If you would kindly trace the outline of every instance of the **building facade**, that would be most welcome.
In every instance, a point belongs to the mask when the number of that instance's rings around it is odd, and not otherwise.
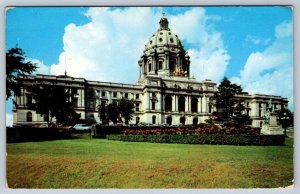
[[[178,125],[176,124],[195,124],[204,123],[211,115],[215,108],[210,99],[217,90],[217,84],[208,79],[200,82],[190,77],[190,58],[177,35],[170,30],[167,18],[164,15],[159,22],[160,26],[158,30],[152,35],[146,45],[142,55],[138,61],[139,69],[139,81],[135,84],[128,84],[94,81],[62,75],[63,76],[40,75],[25,77],[20,77],[23,84],[20,96],[15,96],[16,103],[13,110],[13,120],[15,125],[28,125],[45,123],[46,119],[42,117],[34,111],[29,109],[27,105],[32,102],[31,94],[27,91],[26,86],[35,83],[53,84],[63,86],[70,88],[75,95],[76,112],[80,113],[82,119],[93,118],[98,122],[101,122],[98,114],[98,106],[102,104],[109,104],[122,98],[133,99],[135,106],[134,118],[129,123],[136,124],[140,123]],[[245,113],[249,115],[253,120],[252,125],[256,127],[261,127],[262,123],[268,101],[272,99],[273,110],[280,109],[287,106],[289,100],[279,96],[252,94],[245,93],[236,97],[243,101],[246,108]]]

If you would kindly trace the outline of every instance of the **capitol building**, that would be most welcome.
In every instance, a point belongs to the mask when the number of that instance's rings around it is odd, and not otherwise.
[[[149,39],[140,58],[137,59],[139,71],[139,78],[137,83],[133,84],[126,84],[87,80],[84,78],[77,78],[64,75],[58,76],[37,74],[33,76],[20,77],[23,84],[20,96],[15,96],[16,103],[13,109],[13,125],[28,125],[45,123],[46,119],[27,107],[27,104],[32,102],[32,95],[26,90],[26,86],[35,83],[53,84],[70,88],[75,95],[76,112],[81,114],[82,119],[94,118],[97,122],[101,122],[98,113],[98,106],[102,104],[108,104],[119,100],[122,98],[133,99],[135,107],[134,115],[130,123],[135,124],[141,123],[177,125],[181,123],[186,125],[204,123],[211,115],[215,108],[210,99],[218,91],[217,84],[208,79],[199,82],[190,76],[190,58],[178,36],[170,30],[168,19],[164,15],[159,22],[159,28]],[[250,94],[246,93],[236,96],[242,100],[246,109],[244,113],[250,116],[252,120],[252,126],[257,127],[262,127],[263,117],[266,112],[268,102],[271,98],[273,110],[280,109],[287,106],[288,102],[287,98],[279,96],[256,94]]]

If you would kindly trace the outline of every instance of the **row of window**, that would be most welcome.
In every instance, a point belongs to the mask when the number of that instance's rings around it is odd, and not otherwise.
[[[122,94],[122,92],[113,92],[113,98],[118,98],[120,94],[121,96]],[[107,91],[101,91],[101,97],[107,97]],[[124,93],[123,97],[127,99],[129,98],[130,93]],[[140,94],[135,94],[135,99],[139,99],[140,98]],[[132,98],[134,95],[134,93],[131,93]],[[100,94],[100,91],[99,92]]]

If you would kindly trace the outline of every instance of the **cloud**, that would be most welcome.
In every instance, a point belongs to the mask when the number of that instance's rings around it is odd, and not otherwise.
[[[6,126],[12,126],[13,124],[13,115],[10,113],[6,113]]]
[[[244,90],[250,93],[256,93],[274,95],[280,95],[289,99],[290,101],[289,108],[293,109],[293,52],[292,31],[292,27],[291,22],[282,22],[276,26],[275,30],[275,34],[276,38],[264,51],[260,52],[252,52],[249,56],[244,67],[240,72],[240,76],[231,78],[231,81],[241,84]],[[281,30],[285,28],[285,32]]]
[[[157,8],[149,8],[145,7],[141,8],[119,8],[115,9],[99,8],[91,8],[84,14],[90,19],[89,23],[82,25],[69,24],[65,29],[65,33],[63,37],[64,43],[64,51],[60,54],[58,64],[52,64],[50,69],[51,73],[56,75],[63,74],[66,66],[68,75],[94,80],[131,83],[137,82],[139,72],[138,61],[143,52],[144,47],[151,36],[159,27],[158,23],[161,17],[161,11],[157,11]],[[189,44],[189,51],[191,58],[191,71],[199,81],[208,78],[218,81],[223,77],[230,57],[224,47],[221,34],[212,28],[214,27],[207,24],[208,20],[217,20],[221,18],[214,16],[207,16],[203,8],[193,8],[180,14],[174,15],[167,15],[169,22],[169,26],[174,33],[176,33],[183,42]],[[205,71],[202,71],[204,66]]]
[[[41,61],[37,59],[31,58],[27,58],[27,61],[29,61],[37,65],[38,68],[37,69],[35,73],[36,74],[49,74],[50,72],[50,67],[46,65]]]
[[[253,45],[261,45],[265,46],[269,44],[271,40],[270,38],[263,38],[251,35],[247,35],[246,38],[246,43]]]
[[[275,34],[277,38],[281,38],[291,36],[292,34],[292,24],[289,20],[289,22],[287,21],[285,21],[280,24],[281,25],[276,26],[275,30]]]
[[[203,8],[195,8],[191,10],[180,15],[170,17],[170,23],[174,23],[174,32],[179,34],[181,39],[192,45],[188,51],[190,56],[191,64],[191,71],[192,75],[195,75],[196,79],[200,81],[206,79],[210,79],[217,82],[224,76],[227,66],[231,57],[228,53],[224,45],[222,38],[222,34],[214,29],[211,21],[222,19],[217,16],[208,16]]]

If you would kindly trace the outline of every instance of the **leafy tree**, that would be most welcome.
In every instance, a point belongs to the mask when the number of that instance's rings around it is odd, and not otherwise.
[[[74,94],[70,92],[70,89],[62,86],[58,86],[53,84],[52,85],[46,84],[36,84],[28,87],[28,91],[31,92],[34,101],[28,106],[47,119],[48,124],[51,123],[53,118],[56,118],[57,123],[68,125],[72,125],[76,123],[80,118],[80,114],[76,113],[74,109],[75,107],[74,100]]]
[[[294,126],[293,125],[294,120],[294,116],[293,114],[289,109],[283,108],[279,110],[278,110],[275,112],[277,116],[278,120],[278,123],[282,125],[282,128],[284,129],[284,133],[286,136],[286,128]]]
[[[134,112],[134,104],[133,100],[129,100],[124,98],[122,98],[118,103],[114,102],[107,105],[101,104],[98,108],[99,116],[103,124],[107,124],[110,120],[111,121],[116,124],[121,118],[122,116],[125,120],[125,123],[128,124],[128,123],[132,118],[132,116]]]
[[[35,71],[37,67],[36,64],[26,60],[25,52],[20,48],[15,47],[17,48],[12,48],[7,52],[6,53],[6,100],[7,100],[13,95],[20,95],[20,92],[21,84],[17,78],[21,75],[26,76],[31,74]]]
[[[237,124],[242,126],[250,123],[251,121],[249,116],[242,113],[245,109],[244,105],[241,103],[240,99],[236,98],[235,96],[242,93],[242,87],[236,84],[232,84],[225,76],[218,87],[218,92],[215,93],[212,99],[216,107],[217,111],[213,112],[213,115],[216,121],[221,122],[224,124],[229,123]]]
[[[119,110],[117,105],[113,103],[112,104],[108,104],[107,109],[107,120],[112,121],[115,125],[118,121],[119,117]]]
[[[133,100],[129,100],[124,98],[122,98],[119,103],[119,110],[121,115],[125,120],[125,124],[129,124],[127,123],[132,119],[134,111],[134,102]]]
[[[102,105],[98,106],[98,110],[100,119],[102,122],[102,124],[108,124],[109,121],[107,113],[107,106],[104,104],[100,104]]]

